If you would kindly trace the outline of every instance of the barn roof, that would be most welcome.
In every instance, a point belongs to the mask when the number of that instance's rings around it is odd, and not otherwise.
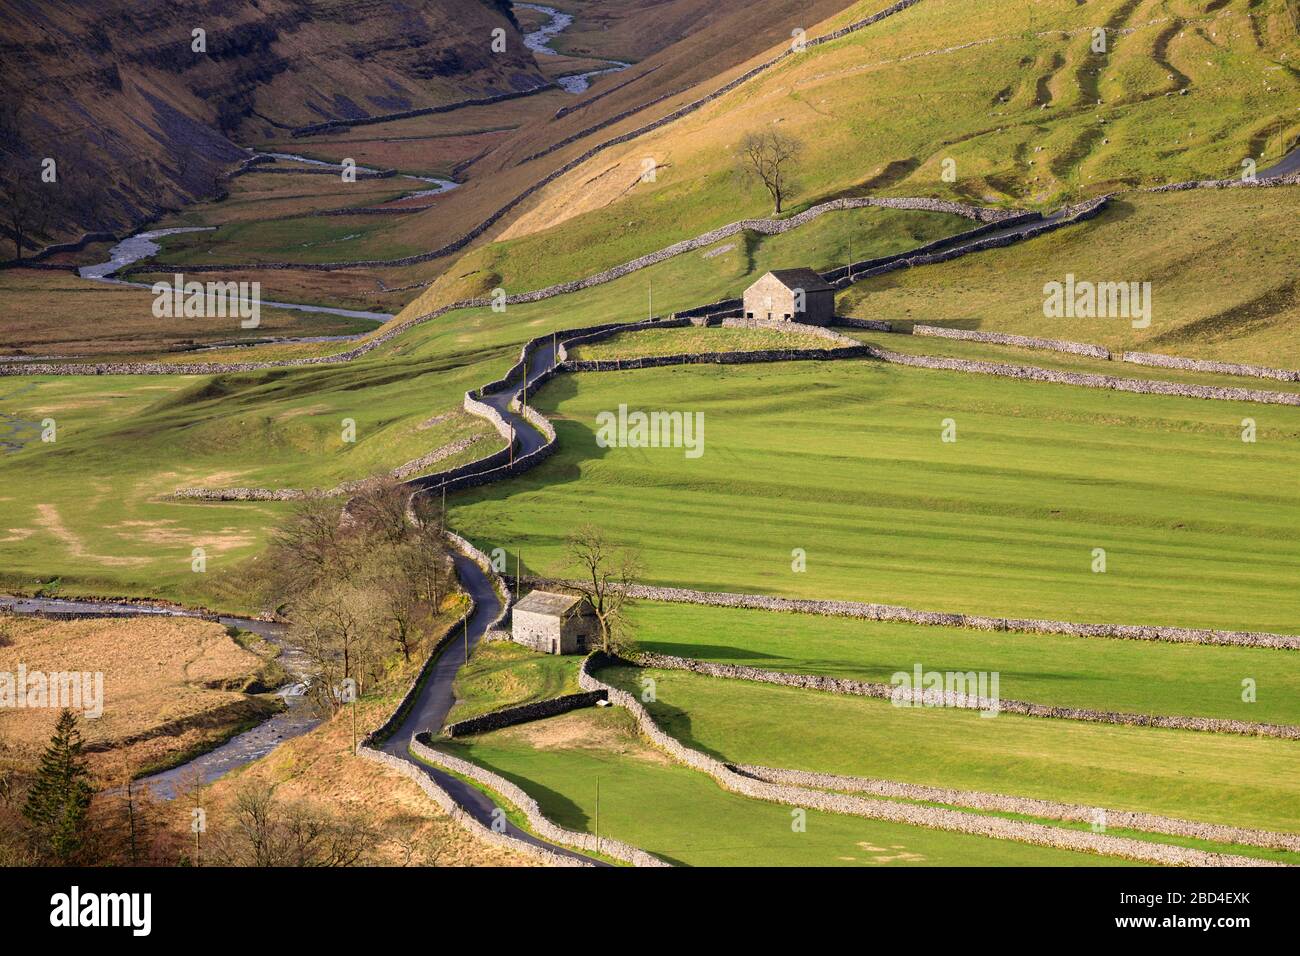
[[[802,289],[806,292],[821,291],[834,291],[835,287],[824,280],[819,274],[808,267],[774,270],[768,273],[789,289]]]
[[[537,590],[533,590],[519,601],[514,607],[518,610],[552,616],[561,616],[584,599],[580,595],[566,594]]]

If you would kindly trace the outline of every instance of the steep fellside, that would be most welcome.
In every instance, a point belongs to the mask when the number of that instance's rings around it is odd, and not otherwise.
[[[119,231],[169,208],[215,193],[220,173],[245,156],[233,143],[255,143],[291,127],[332,119],[350,118],[535,88],[545,83],[504,4],[490,0],[262,0],[256,5],[214,0],[185,0],[163,6],[126,0],[43,2],[0,0],[0,78],[6,97],[0,116],[0,157],[19,190],[39,188],[42,158],[57,160],[59,179],[34,203],[32,247],[89,231]],[[491,53],[492,29],[507,30],[506,53]],[[195,52],[197,30],[203,30],[204,51]]]

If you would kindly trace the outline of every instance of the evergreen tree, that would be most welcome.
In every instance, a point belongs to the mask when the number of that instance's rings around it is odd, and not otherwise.
[[[76,718],[72,711],[66,709],[61,712],[52,738],[42,756],[38,772],[29,790],[23,813],[42,845],[42,851],[59,864],[71,863],[81,848],[86,835],[88,811],[94,791],[89,781],[89,773]]]

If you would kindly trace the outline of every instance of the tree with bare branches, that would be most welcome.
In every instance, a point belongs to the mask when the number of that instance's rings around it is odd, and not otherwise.
[[[627,588],[634,583],[641,571],[639,557],[635,552],[615,546],[600,528],[587,524],[575,530],[568,539],[568,552],[571,565],[578,569],[580,576],[572,587],[585,597],[594,610],[599,625],[601,649],[611,654],[628,649],[631,643],[625,611],[629,602]]]
[[[211,858],[219,865],[245,867],[335,867],[356,865],[365,861],[373,846],[376,833],[360,814],[330,812],[323,807],[301,801],[284,800],[276,795],[274,786],[253,779],[241,787],[236,794],[233,807],[225,825],[215,831],[210,847]]]
[[[772,128],[746,135],[741,145],[741,159],[742,173],[747,179],[759,181],[769,193],[773,201],[775,214],[781,214],[784,203],[794,188],[793,172],[802,151],[802,142],[776,129]]]

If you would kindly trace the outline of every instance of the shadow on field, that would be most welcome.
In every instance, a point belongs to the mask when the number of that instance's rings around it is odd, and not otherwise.
[[[507,772],[481,761],[482,764],[518,786],[537,801],[544,815],[553,822],[563,827],[580,832],[587,831],[590,818],[582,808],[562,794],[544,786],[519,773]]]

